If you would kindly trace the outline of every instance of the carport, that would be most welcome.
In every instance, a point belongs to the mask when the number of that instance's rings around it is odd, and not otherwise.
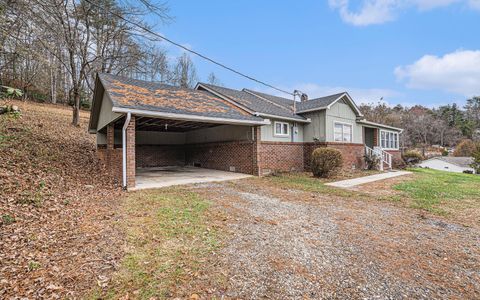
[[[235,120],[192,120],[191,116],[174,119],[141,115],[136,111],[136,116],[127,111],[125,116],[118,119],[107,127],[107,140],[112,140],[108,133],[113,134],[114,148],[123,150],[124,140],[120,137],[125,136],[126,172],[126,185],[130,190],[162,187],[179,184],[219,181],[245,178],[252,175],[257,175],[256,146],[258,125],[264,122],[254,123]]]
[[[211,177],[205,169],[252,175],[258,175],[258,155],[260,132],[260,126],[271,123],[253,114],[248,110],[209,92],[171,86],[159,83],[142,81],[108,74],[99,74],[96,81],[89,127],[89,132],[96,134],[98,155],[112,173],[121,181],[124,188],[135,189],[137,181],[146,186],[155,187],[155,180],[160,188],[170,181],[198,181],[202,180],[209,181],[233,177],[224,173],[210,171]]]

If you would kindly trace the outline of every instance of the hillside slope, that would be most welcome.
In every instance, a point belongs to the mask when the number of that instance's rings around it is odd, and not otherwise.
[[[96,159],[94,136],[87,134],[88,112],[81,112],[81,127],[71,127],[71,109],[67,107],[16,101],[11,103],[20,107],[21,116],[17,118],[0,114],[0,298],[11,296],[26,296],[30,298],[80,297],[80,291],[87,290],[93,285],[105,282],[120,254],[121,235],[114,228],[116,206],[121,193]]]

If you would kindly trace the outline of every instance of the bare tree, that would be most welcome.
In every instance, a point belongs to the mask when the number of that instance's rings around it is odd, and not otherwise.
[[[40,93],[49,96],[51,102],[56,103],[58,95],[68,96],[73,108],[72,125],[78,125],[81,101],[91,94],[96,73],[101,72],[132,75],[141,73],[149,74],[150,79],[170,80],[165,52],[146,45],[145,41],[152,39],[143,29],[127,25],[126,19],[137,19],[152,12],[161,20],[169,20],[168,7],[164,4],[157,4],[149,0],[136,1],[102,0],[20,0],[0,2],[0,54],[0,79],[6,79],[14,85],[27,90],[31,88],[40,89]]]
[[[193,88],[197,80],[197,76],[195,67],[192,61],[187,53],[183,53],[177,60],[177,64],[175,66],[173,79],[173,83],[181,87],[189,88]]]
[[[212,72],[211,72],[208,77],[207,80],[208,83],[213,85],[222,86],[223,86],[223,85],[217,76]]]

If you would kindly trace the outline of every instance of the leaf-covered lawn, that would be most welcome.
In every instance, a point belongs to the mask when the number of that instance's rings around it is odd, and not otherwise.
[[[182,188],[171,188],[138,192],[130,194],[125,201],[124,208],[124,218],[122,225],[127,235],[127,252],[107,291],[96,290],[91,298],[102,296],[109,299],[116,299],[127,296],[142,299],[158,298],[162,299],[176,296],[189,297],[196,292],[187,287],[199,274],[204,266],[208,255],[218,247],[218,231],[211,221],[214,217],[209,211],[210,203],[205,200],[195,193]]]
[[[404,181],[393,186],[394,189],[400,191],[406,196],[412,200],[411,207],[424,209],[436,213],[445,214],[452,209],[456,210],[468,208],[475,208],[480,209],[480,176],[469,174],[456,173],[426,169],[412,169],[415,175],[413,180]]]
[[[260,178],[259,180],[272,183],[290,189],[299,189],[308,192],[321,193],[336,196],[346,197],[361,196],[360,193],[350,190],[336,188],[325,185],[328,182],[337,181],[372,175],[378,173],[377,171],[359,170],[349,173],[343,173],[333,178],[326,179],[313,177],[311,173],[284,173],[274,176]]]

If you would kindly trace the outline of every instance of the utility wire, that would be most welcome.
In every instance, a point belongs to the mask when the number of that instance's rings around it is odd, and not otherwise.
[[[110,10],[89,0],[85,0],[85,1],[98,8],[103,10],[116,17],[121,19],[126,22],[139,28],[146,32],[174,45],[202,58],[212,63],[230,71],[245,78],[263,85],[278,91],[293,96],[293,93],[283,90],[263,81],[257,79],[234,69],[226,65],[208,57],[196,51],[190,49],[170,39],[165,37],[136,22],[130,20],[117,13],[113,12]]]

